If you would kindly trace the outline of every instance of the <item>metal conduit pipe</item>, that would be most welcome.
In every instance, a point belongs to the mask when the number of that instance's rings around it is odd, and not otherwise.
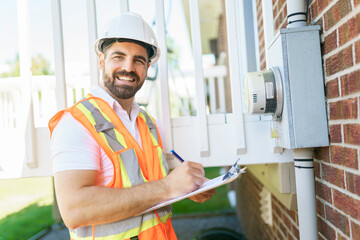
[[[314,180],[314,171],[313,152],[312,148],[294,149],[294,160],[295,174],[296,184],[297,202],[299,223],[299,227],[300,239],[308,240],[317,239],[317,225],[316,210]]]

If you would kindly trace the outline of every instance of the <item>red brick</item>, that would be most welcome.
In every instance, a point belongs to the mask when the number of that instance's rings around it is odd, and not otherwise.
[[[325,63],[326,65],[326,75],[329,76],[334,74],[338,72],[353,66],[353,59],[352,46],[348,46],[348,47],[333,55],[326,59]]]
[[[266,68],[266,60],[264,59],[262,60],[260,66],[261,64],[260,68],[261,66],[261,70],[267,69]]]
[[[339,101],[330,103],[329,105],[330,113],[330,118],[331,120],[348,119],[356,119],[357,117],[357,100],[356,98],[352,98],[350,99],[341,100]]]
[[[344,135],[345,143],[357,145],[360,145],[360,124],[345,124],[344,127]]]
[[[327,239],[326,239],[321,235],[318,233],[318,240],[329,240]]]
[[[295,239],[300,239],[299,235],[299,231],[297,227],[293,225],[292,231],[293,235],[297,238]]]
[[[274,21],[274,33],[276,33],[280,27],[281,21],[282,20],[280,16],[278,16]]]
[[[350,236],[350,230],[349,223],[349,219],[345,216],[331,207],[327,205],[326,208],[326,219],[331,222],[334,226],[341,230],[342,232],[348,236]]]
[[[265,44],[264,37],[264,33],[265,32],[261,31],[259,37],[259,51],[264,51],[265,53]]]
[[[311,15],[313,19],[317,18],[319,14],[323,11],[326,6],[328,6],[329,2],[328,0],[316,0],[311,6],[310,11],[311,9]]]
[[[356,63],[359,63],[360,61],[360,41],[357,41],[355,44],[355,49]]]
[[[347,172],[346,174],[347,190],[351,192],[360,196],[360,175],[352,174],[354,173]]]
[[[341,125],[339,124],[335,125],[330,125],[330,137],[331,143],[340,143],[342,142]]]
[[[323,54],[326,54],[337,48],[337,32],[335,29],[332,33],[325,37],[323,45]]]
[[[283,23],[280,28],[287,28],[287,21],[283,21]]]
[[[330,162],[329,153],[329,147],[318,147],[320,148],[315,148],[314,153],[314,158],[318,160],[321,160],[326,162]]]
[[[283,6],[286,10],[286,1],[288,0],[279,0],[278,5],[279,9],[283,8]]]
[[[337,240],[346,240],[349,239],[345,237],[339,233],[337,233]]]
[[[316,18],[318,15],[319,14],[317,6],[317,1],[315,1],[314,4],[311,4],[309,9],[310,15],[312,19],[312,20]]]
[[[333,102],[329,104],[330,110],[330,118],[331,120],[348,119],[357,119],[358,111],[357,103],[357,99],[355,98],[352,98],[348,99],[342,100],[335,102]]]
[[[336,235],[335,230],[319,217],[317,218],[318,230],[326,239],[335,239]]]
[[[319,18],[315,24],[315,25],[319,25],[320,27],[320,31],[322,34],[323,30],[323,18]]]
[[[257,9],[261,8],[261,5],[262,1],[260,0],[256,0]]]
[[[317,178],[321,178],[320,171],[320,163],[316,162],[314,162],[314,171],[315,175]]]
[[[285,238],[281,231],[281,228],[280,228],[278,229],[277,230],[277,235],[276,239],[281,240],[285,240]]]
[[[359,201],[355,199],[350,196],[340,192],[335,189],[333,189],[334,202],[334,206],[340,210],[341,210],[355,219],[360,220],[360,201]]]
[[[358,71],[352,72],[341,77],[341,95],[344,96],[354,93],[360,92],[360,70],[356,70]]]
[[[287,239],[288,240],[295,240],[295,239],[288,231],[287,236],[286,240]]]
[[[339,27],[339,45],[341,46],[358,36],[360,32],[360,14],[357,15],[357,16],[350,19],[345,23]]]
[[[326,95],[328,99],[330,99],[335,98],[340,96],[339,89],[338,79],[337,78],[335,79],[330,81],[326,83]]]
[[[284,206],[283,210],[284,210],[289,218],[295,222],[296,222],[296,211],[289,210],[288,208]]]
[[[325,214],[324,205],[320,200],[316,198],[316,210],[318,215],[324,218],[325,218]]]
[[[344,171],[326,164],[322,164],[322,176],[324,180],[335,185],[344,189],[345,189],[344,176]]]
[[[291,223],[288,217],[284,215],[282,217],[282,222],[283,222],[287,229],[287,231],[291,231]]]
[[[273,17],[277,17],[278,11],[277,7],[273,7]]]
[[[287,230],[284,224],[280,221],[280,224],[279,224],[281,232],[282,232],[285,237],[287,233]]]
[[[331,162],[337,164],[351,168],[356,169],[358,169],[358,158],[357,149],[355,149],[339,146],[331,146]]]
[[[287,6],[285,5],[280,14],[281,18],[281,23],[286,22],[287,22]]]
[[[316,196],[317,196],[326,201],[330,203],[332,203],[331,193],[331,189],[322,183],[318,181],[315,181],[315,190]]]
[[[281,212],[279,208],[274,204],[272,204],[272,209],[274,214],[275,212],[277,216],[280,217],[281,217]]]
[[[325,28],[327,30],[334,26],[337,22],[338,22],[351,11],[351,5],[350,0],[340,0],[324,14]]]
[[[279,219],[277,215],[273,214],[272,218],[273,216],[273,221],[275,224],[279,224]]]
[[[353,222],[351,222],[352,235],[352,239],[356,240],[360,239],[360,225],[357,224]]]

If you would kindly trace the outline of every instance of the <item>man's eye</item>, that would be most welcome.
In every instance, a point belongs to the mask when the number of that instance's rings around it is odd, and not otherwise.
[[[137,59],[136,62],[137,63],[141,64],[145,64],[145,61],[141,59]]]

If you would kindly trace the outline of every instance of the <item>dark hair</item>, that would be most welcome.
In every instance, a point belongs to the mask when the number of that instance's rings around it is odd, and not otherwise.
[[[108,38],[110,39],[106,39],[100,44],[100,48],[103,53],[105,53],[109,47],[110,48],[115,42],[130,42],[135,43],[145,48],[147,52],[148,58],[149,59],[155,55],[155,54],[154,50],[152,46],[143,42],[131,39],[121,38]]]

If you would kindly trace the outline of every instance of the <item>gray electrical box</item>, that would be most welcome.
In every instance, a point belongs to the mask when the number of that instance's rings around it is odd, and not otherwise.
[[[276,134],[278,146],[289,149],[329,146],[329,138],[327,122],[327,116],[324,91],[324,82],[322,66],[320,45],[319,26],[309,26],[304,27],[285,29],[281,29],[268,49],[268,67],[278,67],[281,74],[283,93],[283,112],[281,118],[274,122],[272,126]]]

